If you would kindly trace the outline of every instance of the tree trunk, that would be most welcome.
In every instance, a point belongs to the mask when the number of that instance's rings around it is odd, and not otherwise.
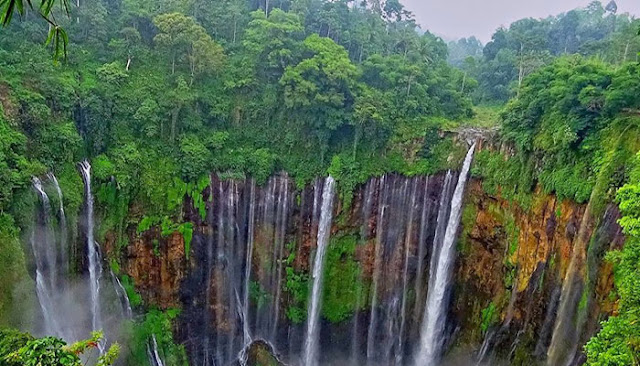
[[[175,73],[175,57],[176,59],[175,53],[172,57],[172,75],[176,74]]]
[[[126,71],[129,71],[130,66],[131,62],[131,56],[129,55],[127,60],[126,67]]]
[[[524,74],[524,58],[523,54],[524,46],[521,42],[520,53],[519,71],[518,80],[517,97],[519,97],[522,83],[523,82]]]
[[[355,160],[357,156],[357,147],[362,134],[362,125],[358,125],[360,126],[356,126],[355,130],[353,148],[353,159]]]
[[[178,116],[181,108],[180,106],[176,106],[172,111],[172,115],[171,134],[171,141],[175,141],[176,132]]]
[[[464,94],[466,80],[467,74],[466,70],[463,75],[462,85],[461,89],[461,93]]]
[[[627,41],[625,49],[623,58],[622,63],[626,62],[629,50],[630,44],[630,43],[631,42]]]
[[[237,29],[237,16],[234,16],[234,20],[233,35],[233,39],[232,43],[234,44],[236,43]]]
[[[193,57],[189,57],[191,61],[190,62],[190,66],[191,78],[189,84],[190,88],[192,86],[195,78],[195,61]]]

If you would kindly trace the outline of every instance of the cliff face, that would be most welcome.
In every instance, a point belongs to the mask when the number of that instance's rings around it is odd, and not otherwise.
[[[287,360],[294,362],[302,347],[308,281],[316,240],[322,181],[297,191],[286,175],[279,175],[261,187],[250,181],[219,181],[216,176],[203,194],[207,215],[203,220],[187,200],[184,215],[195,226],[188,260],[182,236],[176,233],[163,239],[156,228],[141,235],[129,229],[129,245],[121,268],[132,277],[146,304],[183,309],[177,327],[178,339],[185,345],[194,365],[209,360],[233,360],[242,347],[246,334],[267,340]],[[438,225],[438,213],[446,217],[454,177],[441,176],[409,178],[393,175],[373,179],[357,189],[350,207],[335,204],[331,244],[325,271],[325,287],[321,340],[322,357],[357,360],[372,354],[379,360],[409,359],[419,337],[426,296],[431,250]],[[517,361],[546,353],[555,319],[555,309],[586,206],[557,201],[554,196],[535,192],[530,208],[525,210],[484,192],[480,181],[472,180],[467,187],[447,333],[452,335],[448,344],[471,350],[479,349],[484,340],[491,350],[509,349],[499,355]],[[594,331],[599,314],[615,310],[608,296],[612,286],[611,267],[600,260],[605,249],[621,245],[623,237],[616,223],[618,212],[611,206],[599,220],[600,249],[591,255],[586,307],[591,320],[586,331]]]
[[[525,363],[531,354],[540,358],[545,357],[555,323],[564,280],[571,262],[572,255],[588,256],[586,273],[582,274],[587,284],[583,290],[580,307],[587,316],[589,325],[580,336],[583,342],[597,329],[598,319],[614,310],[615,305],[609,296],[612,287],[612,266],[602,260],[606,250],[619,248],[625,239],[617,223],[620,214],[615,206],[609,206],[601,216],[592,218],[585,214],[586,206],[567,201],[558,201],[555,196],[535,191],[530,208],[524,209],[497,196],[488,195],[482,188],[482,181],[475,180],[468,188],[464,221],[461,233],[456,278],[456,293],[453,310],[460,329],[459,344],[472,346],[484,342],[492,349],[515,364]],[[591,220],[584,225],[590,249],[581,251],[576,247],[578,231],[584,220]]]
[[[182,306],[179,298],[180,288],[189,265],[185,255],[184,238],[178,232],[163,238],[157,229],[146,231],[143,235],[131,234],[122,270],[134,280],[135,288],[143,297],[144,304],[154,304],[164,309],[172,307],[177,308]]]

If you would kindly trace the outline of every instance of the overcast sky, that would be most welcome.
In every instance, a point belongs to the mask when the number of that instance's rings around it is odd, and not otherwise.
[[[405,6],[415,14],[417,22],[423,29],[428,30],[448,40],[474,35],[484,43],[489,41],[494,31],[502,25],[507,26],[514,21],[526,17],[542,18],[564,12],[579,7],[586,7],[592,0],[400,0]],[[640,18],[640,0],[616,0],[618,7],[618,13],[628,12]],[[602,0],[604,6],[609,0]]]

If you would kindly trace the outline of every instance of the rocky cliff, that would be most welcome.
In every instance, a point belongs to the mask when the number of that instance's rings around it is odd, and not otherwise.
[[[215,175],[203,195],[207,214],[202,218],[189,200],[185,201],[184,215],[195,227],[188,257],[182,235],[175,233],[164,238],[156,228],[139,235],[133,227],[128,230],[129,246],[122,260],[122,270],[132,278],[146,305],[182,308],[182,313],[176,326],[178,338],[185,346],[194,365],[207,360],[234,360],[248,337],[264,339],[286,359],[295,363],[302,346],[309,276],[319,216],[321,181],[298,190],[284,173],[259,186],[252,181],[220,181]],[[326,266],[321,335],[321,361],[360,360],[373,356],[384,364],[399,364],[409,359],[417,341],[425,301],[432,247],[438,228],[438,215],[445,215],[452,190],[447,173],[432,177],[405,177],[391,174],[372,179],[357,188],[350,206],[335,203],[331,242]],[[586,207],[536,191],[527,209],[486,193],[479,179],[468,183],[457,249],[458,255],[447,327],[449,349],[483,353],[482,357],[509,358],[515,365],[544,356],[549,345],[563,282]],[[580,301],[590,319],[582,337],[596,329],[598,319],[616,309],[609,296],[612,286],[611,267],[601,260],[604,250],[621,245],[624,238],[616,222],[619,213],[612,205],[596,221],[588,235],[602,244],[589,253],[588,288]]]

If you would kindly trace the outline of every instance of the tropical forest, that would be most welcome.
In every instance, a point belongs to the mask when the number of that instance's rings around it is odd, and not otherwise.
[[[640,366],[640,20],[617,3],[596,1],[552,15],[503,22],[487,40],[474,36],[450,40],[420,21],[402,0],[0,0],[0,366],[629,366]]]

